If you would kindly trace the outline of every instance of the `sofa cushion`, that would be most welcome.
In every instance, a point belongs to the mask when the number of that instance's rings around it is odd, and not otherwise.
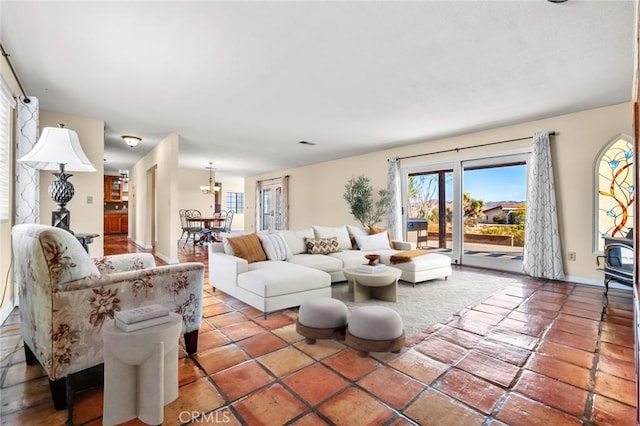
[[[338,259],[343,263],[343,269],[350,268],[354,268],[362,264],[368,263],[368,261],[364,256],[368,253],[357,250],[344,250],[339,252],[330,254],[328,256]]]
[[[369,226],[370,235],[371,234],[376,234],[386,232],[389,242],[389,246],[393,248],[393,242],[389,229],[385,228],[380,228],[373,226]]]
[[[335,258],[330,255],[297,254],[293,256],[287,261],[290,263],[331,273],[332,272],[341,271],[343,268],[343,262],[339,259]]]
[[[286,260],[292,256],[291,252],[283,236],[279,233],[266,233],[257,235],[268,260]]]
[[[266,260],[267,258],[261,244],[257,234],[253,233],[237,237],[227,238],[227,239],[233,250],[235,256],[245,259],[249,263]]]
[[[263,297],[271,297],[285,295],[293,293],[328,287],[331,285],[331,278],[327,273],[287,262],[277,261],[269,261],[267,262],[259,262],[251,264],[249,271],[238,275],[238,286],[246,290]]]
[[[356,241],[359,249],[363,251],[378,250],[390,249],[391,247],[386,233],[379,233],[365,236],[356,236]]]
[[[339,244],[337,238],[333,237],[331,238],[322,238],[318,239],[312,238],[305,238],[305,242],[307,249],[307,254],[327,254],[336,252],[340,251]]]
[[[285,240],[293,256],[294,255],[304,253],[306,253],[307,250],[304,238],[314,238],[315,236],[314,232],[312,228],[307,228],[307,229],[296,231],[289,230],[283,231],[279,231]]]
[[[370,235],[370,233],[369,228],[365,227],[349,225],[346,225],[348,233],[349,234],[352,246],[352,249],[357,250],[358,250],[357,242],[356,241],[355,237],[356,235],[363,236]]]
[[[319,239],[323,239],[335,237],[339,244],[339,249],[347,250],[352,248],[352,244],[346,226],[331,227],[317,226],[312,226],[315,238]]]

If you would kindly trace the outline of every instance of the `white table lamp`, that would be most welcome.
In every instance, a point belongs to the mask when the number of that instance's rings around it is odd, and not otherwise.
[[[37,143],[31,151],[17,161],[23,163],[40,170],[59,170],[53,175],[58,178],[51,183],[48,189],[48,193],[57,205],[59,209],[52,211],[52,226],[58,227],[69,230],[70,218],[70,212],[65,208],[67,203],[73,198],[74,188],[68,178],[74,175],[65,173],[66,171],[95,172],[95,168],[84,153],[81,147],[77,133],[73,130],[65,129],[61,123],[59,128],[48,127],[44,128]]]

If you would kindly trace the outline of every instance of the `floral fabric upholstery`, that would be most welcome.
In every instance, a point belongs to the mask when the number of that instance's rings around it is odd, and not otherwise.
[[[23,339],[48,373],[50,379],[55,380],[102,363],[103,359],[102,326],[114,318],[114,312],[151,304],[162,304],[183,317],[182,334],[198,330],[202,320],[202,296],[205,266],[201,263],[186,263],[156,267],[153,255],[145,253],[126,254],[91,259],[73,235],[62,229],[41,225],[16,225],[12,231],[15,277],[18,285]]]

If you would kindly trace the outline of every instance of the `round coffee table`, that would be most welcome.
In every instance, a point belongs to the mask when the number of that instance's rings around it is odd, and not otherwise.
[[[346,278],[352,283],[354,298],[354,303],[362,302],[371,298],[394,302],[397,302],[397,284],[402,272],[400,269],[387,266],[383,271],[375,273],[371,273],[360,271],[356,268],[348,268],[343,271]]]

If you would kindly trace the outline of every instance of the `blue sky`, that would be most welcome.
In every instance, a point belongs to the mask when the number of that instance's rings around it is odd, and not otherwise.
[[[526,165],[516,165],[503,167],[473,170],[465,171],[463,178],[463,191],[471,194],[472,198],[480,199],[486,202],[491,201],[526,201]]]
[[[516,165],[512,166],[498,167],[483,169],[469,170],[464,172],[464,186],[463,191],[471,194],[472,198],[480,199],[486,202],[497,201],[526,201],[526,165]],[[452,201],[453,197],[452,192],[452,185],[448,184],[446,190],[446,197],[447,201]]]

